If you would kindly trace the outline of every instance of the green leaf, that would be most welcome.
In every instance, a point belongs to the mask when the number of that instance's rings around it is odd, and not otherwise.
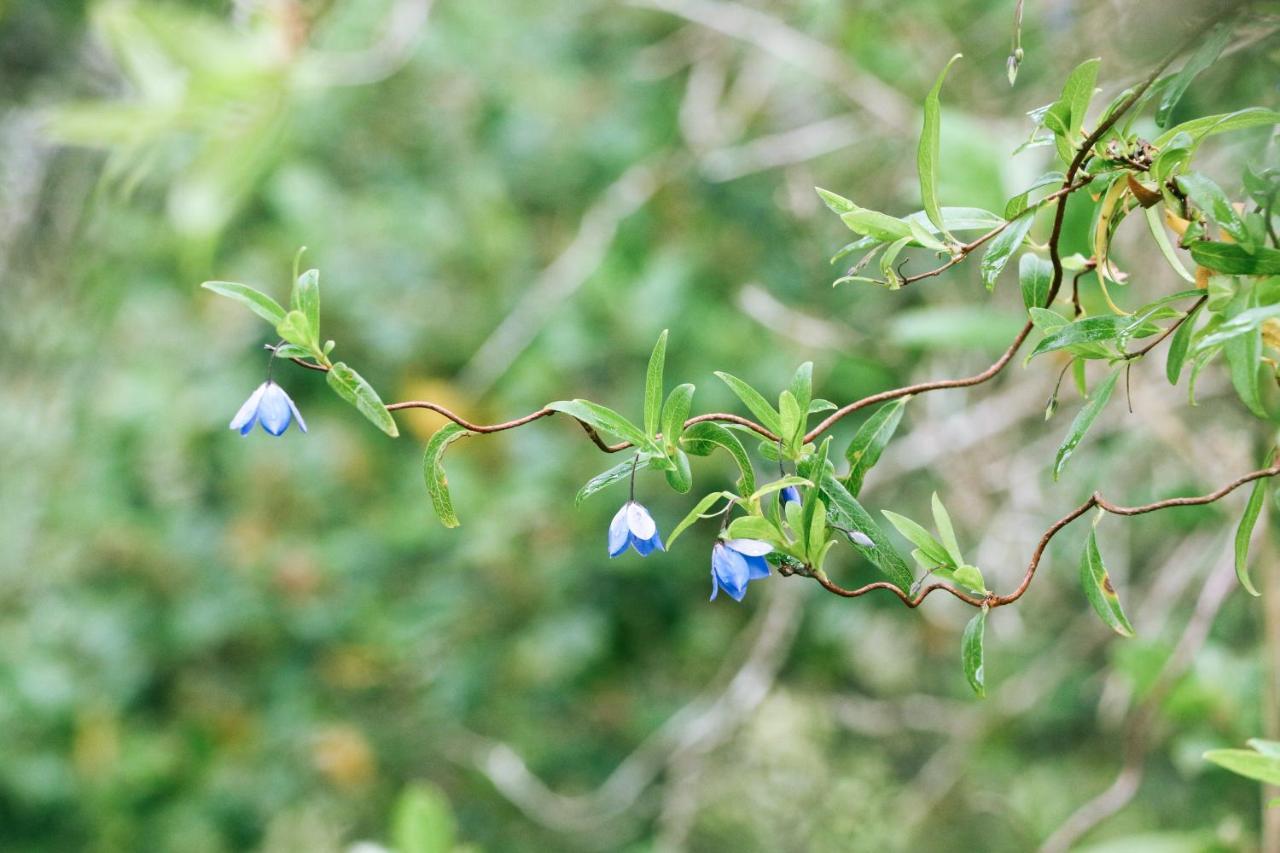
[[[1127,321],[1127,317],[1115,315],[1099,315],[1074,321],[1046,335],[1032,351],[1030,357],[1081,344],[1097,343],[1114,340]]]
[[[318,343],[320,335],[320,308],[319,271],[311,268],[296,278],[291,295],[291,305],[293,310],[301,312],[305,319],[310,339],[313,343]]]
[[[872,546],[864,546],[850,540],[850,544],[880,569],[889,580],[905,592],[909,590],[914,580],[911,570],[901,556],[895,549],[882,529],[832,473],[824,472],[821,481],[821,489],[827,496],[829,514],[839,526],[862,533],[872,541]]]
[[[886,509],[882,509],[881,513],[898,531],[905,538],[920,549],[925,556],[936,563],[943,566],[952,566],[956,565],[948,553],[946,548],[940,543],[924,528],[912,519]]]
[[[297,310],[290,310],[276,327],[276,331],[279,336],[290,343],[310,350],[314,348],[314,337],[304,314]]]
[[[1068,460],[1088,430],[1109,401],[1122,368],[1112,371],[1095,389],[1092,396],[1072,421],[1066,437],[1058,449],[1055,461],[1053,477],[1057,481]]]
[[[789,388],[798,405],[799,409],[802,413],[808,413],[812,396],[812,372],[813,366],[812,362],[803,362],[793,376]]]
[[[574,500],[575,506],[580,506],[585,499],[594,495],[612,484],[629,478],[635,464],[643,465],[649,459],[649,454],[640,454],[640,459],[637,464],[631,460],[616,465],[592,478],[579,490]]]
[[[935,491],[932,496],[931,506],[936,530],[937,530],[942,544],[951,558],[954,566],[963,566],[964,562],[954,533],[954,529],[948,513]]]
[[[961,54],[956,54],[948,62],[937,78],[924,103],[923,127],[919,143],[917,161],[923,206],[931,222],[949,239],[954,240],[946,232],[937,196],[937,189],[940,137],[940,92],[948,71]]]
[[[1204,758],[1236,774],[1271,785],[1280,785],[1280,757],[1266,753],[1237,749],[1222,749],[1205,752]]]
[[[867,474],[878,461],[901,421],[906,402],[910,399],[909,395],[890,402],[879,409],[859,427],[845,453],[846,458],[850,464],[850,471],[843,482],[851,494],[855,496],[859,493]]]
[[[1234,564],[1237,577],[1240,583],[1249,594],[1256,597],[1260,595],[1248,574],[1248,554],[1251,536],[1264,502],[1269,478],[1255,480],[1242,517],[1235,533],[1234,546]],[[1268,453],[1263,467],[1272,465],[1275,454],[1273,450]]]
[[[668,330],[663,330],[653,348],[647,369],[645,391],[644,417],[645,433],[651,437],[658,433],[664,388],[663,376],[668,335]]]
[[[1123,637],[1132,637],[1134,632],[1122,609],[1119,599],[1112,585],[1097,545],[1096,533],[1091,530],[1081,559],[1080,570],[1080,582],[1087,598],[1102,621]]]
[[[1242,310],[1224,322],[1198,342],[1197,349],[1204,350],[1232,339],[1258,330],[1266,320],[1280,316],[1280,303]]]
[[[1149,230],[1166,261],[1173,270],[1177,274],[1186,281],[1194,283],[1195,277],[1185,267],[1176,254],[1162,220],[1160,204],[1145,209],[1144,214]]]
[[[982,281],[988,290],[993,290],[1000,274],[1007,265],[1013,254],[1023,243],[1034,222],[1034,214],[1028,213],[1015,220],[989,243],[980,263],[980,273]]]
[[[1157,148],[1164,148],[1178,133],[1186,133],[1192,140],[1193,145],[1197,144],[1207,136],[1230,131],[1280,123],[1280,112],[1258,107],[1244,109],[1231,113],[1206,116],[1191,120],[1172,127],[1159,136],[1152,144]]]
[[[343,399],[352,405],[371,422],[388,435],[396,438],[399,433],[394,420],[377,393],[367,381],[343,362],[336,362],[332,366],[326,375],[327,384]]]
[[[811,559],[825,542],[825,507],[820,498],[820,489],[809,489],[804,496],[802,507],[803,513],[800,536],[806,543],[806,553]],[[815,453],[806,460],[799,473],[805,474],[813,482],[819,481],[822,475],[827,469],[827,459],[832,438],[828,436],[822,442]],[[814,544],[815,531],[820,526],[823,533],[823,539]],[[820,525],[815,519],[817,515],[822,515],[823,519]]]
[[[962,663],[966,677],[975,694],[981,698],[985,697],[984,638],[986,617],[988,610],[985,604],[965,627],[962,637],[961,649]]]
[[[276,327],[284,321],[285,311],[274,299],[252,287],[241,283],[222,281],[206,281],[200,286],[206,289],[229,298],[248,308]]]
[[[1020,258],[1019,269],[1019,278],[1025,308],[1045,308],[1053,276],[1053,268],[1050,262],[1031,253],[1026,253]]]
[[[1231,338],[1222,344],[1222,351],[1227,361],[1232,382],[1240,398],[1253,413],[1262,419],[1268,417],[1263,404],[1259,384],[1259,368],[1262,355],[1261,333],[1256,329],[1246,333]],[[1242,308],[1255,298],[1243,291],[1228,308],[1228,323],[1238,317],[1248,313],[1248,309]]]
[[[830,210],[838,215],[853,212],[859,209],[855,203],[844,197],[820,187],[814,187],[816,191]]]
[[[754,504],[764,497],[789,486],[812,488],[813,484],[810,480],[797,476],[783,476],[760,487],[748,496],[748,502]]]
[[[1095,90],[1097,74],[1100,58],[1092,58],[1081,63],[1071,72],[1065,84],[1060,101],[1070,106],[1069,139],[1073,149],[1078,143],[1086,115]]]
[[[669,449],[673,449],[680,438],[684,428],[684,424],[690,412],[695,386],[686,382],[673,389],[662,408],[662,432],[664,441]]]
[[[780,395],[779,406],[781,429],[780,434],[790,449],[795,450],[795,439],[802,433],[805,419],[799,403],[790,390],[783,390]]]
[[[746,495],[756,491],[756,482],[750,459],[740,439],[730,431],[719,424],[707,421],[694,424],[685,431],[680,441],[685,450],[692,454],[702,456],[709,455],[716,446],[722,447],[733,457],[738,466],[741,475],[737,484],[740,493]]]
[[[755,539],[765,541],[777,545],[785,545],[786,541],[781,532],[773,522],[760,515],[739,516],[731,522],[727,530],[727,537],[737,539]]]
[[[1196,241],[1191,244],[1190,251],[1193,259],[1199,265],[1215,271],[1235,275],[1280,275],[1280,250],[1263,247],[1255,247],[1252,253],[1239,244],[1204,241]]]
[[[1214,181],[1199,173],[1189,173],[1178,176],[1177,181],[1182,189],[1200,209],[1212,217],[1219,226],[1247,251],[1251,249],[1254,241],[1252,235],[1224,192]]]
[[[547,404],[546,408],[569,415],[589,425],[598,430],[606,432],[632,444],[638,448],[660,453],[660,449],[653,440],[623,416],[610,408],[582,399],[576,399],[568,401],[557,401]]]
[[[1041,175],[1028,189],[1013,197],[1007,202],[1004,212],[1004,219],[1012,220],[1022,214],[1028,207],[1030,194],[1035,191],[1049,186],[1062,184],[1066,177],[1061,171],[1051,171]]]
[[[767,400],[747,383],[728,373],[718,371],[714,374],[723,381],[745,405],[766,429],[781,436],[782,430],[779,414]]]
[[[732,501],[737,497],[731,493],[723,491],[717,491],[704,496],[675,527],[667,538],[666,546],[669,550],[678,537],[695,522],[705,516],[713,505],[723,498]]]
[[[817,566],[821,563],[817,558],[827,543],[827,514],[826,507],[823,501],[815,496],[813,512],[809,515],[805,541],[806,552],[809,556],[812,564]],[[818,490],[811,490],[811,494]]]
[[[674,464],[666,469],[665,476],[668,483],[676,492],[683,494],[689,492],[692,486],[692,475],[688,457],[683,450],[677,449],[669,458]]]
[[[391,844],[396,853],[450,853],[455,849],[456,823],[447,799],[439,789],[432,785],[416,783],[407,787],[397,799],[393,810],[391,822]]]
[[[423,464],[424,477],[435,513],[443,525],[448,528],[457,528],[460,523],[454,511],[448,487],[447,479],[441,461],[444,452],[448,445],[469,433],[466,429],[455,423],[450,422],[437,431],[427,443],[424,455]]]
[[[981,572],[977,567],[970,565],[961,565],[952,572],[951,576],[953,581],[969,589],[979,592],[987,592],[985,582]]]
[[[1231,35],[1232,27],[1219,23],[1213,31],[1197,48],[1181,69],[1167,86],[1156,110],[1155,118],[1158,126],[1167,127],[1173,111],[1195,77],[1214,63],[1226,45]]]
[[[914,239],[909,225],[900,219],[878,211],[860,208],[854,212],[843,214],[841,218],[848,228],[856,233],[886,242],[892,242],[904,239]]]
[[[1171,337],[1167,355],[1166,368],[1166,375],[1171,384],[1176,385],[1179,380],[1190,346],[1194,332],[1195,321],[1204,304],[1200,304],[1193,308],[1189,316],[1181,324]]]

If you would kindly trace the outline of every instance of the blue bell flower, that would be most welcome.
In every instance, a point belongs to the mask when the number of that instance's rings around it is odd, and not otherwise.
[[[778,500],[780,508],[785,508],[786,504],[790,502],[801,503],[802,499],[797,488],[793,486],[787,486],[778,491]]]
[[[730,539],[717,541],[712,552],[712,572],[713,590],[710,598],[714,601],[720,588],[736,601],[741,601],[745,594],[748,582],[770,576],[770,568],[764,557],[774,549],[766,542],[750,539]]]
[[[654,550],[666,551],[652,517],[646,508],[633,500],[629,500],[620,509],[610,523],[608,534],[608,551],[611,558],[619,556],[630,544],[642,556],[646,556]]]
[[[264,430],[275,436],[281,435],[295,418],[299,428],[305,433],[307,429],[304,421],[296,406],[284,390],[272,380],[267,380],[256,389],[239,409],[229,425],[231,429],[238,430],[242,436],[248,434],[256,423],[260,422]]]

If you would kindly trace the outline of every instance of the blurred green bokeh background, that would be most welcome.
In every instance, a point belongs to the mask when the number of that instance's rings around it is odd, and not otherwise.
[[[408,845],[393,815],[412,784],[455,815],[457,844],[487,850],[1028,850],[1047,840],[1084,803],[1116,782],[1118,814],[1085,815],[1080,844],[1095,850],[1255,850],[1265,842],[1259,786],[1204,764],[1201,752],[1274,731],[1280,590],[1273,544],[1260,544],[1267,597],[1251,600],[1233,587],[1228,538],[1241,502],[1102,524],[1099,535],[1140,636],[1119,641],[1092,616],[1074,580],[1082,529],[1057,539],[1031,595],[989,620],[987,701],[972,699],[957,662],[966,607],[936,596],[915,613],[891,598],[835,599],[800,577],[754,583],[745,602],[707,602],[709,527],[694,528],[671,554],[607,560],[604,533],[624,486],[572,507],[580,483],[612,463],[559,418],[453,446],[446,461],[462,528],[447,532],[435,521],[421,480],[421,446],[441,420],[409,412],[399,441],[385,439],[306,370],[278,371],[312,431],[240,439],[225,424],[261,378],[270,331],[259,319],[197,287],[210,277],[250,282],[284,299],[296,247],[322,272],[325,336],[390,399],[435,399],[481,421],[513,418],[554,399],[583,396],[638,415],[644,362],[660,329],[671,328],[667,381],[697,383],[696,410],[737,410],[713,369],[776,390],[802,360],[815,361],[816,395],[842,402],[907,381],[981,370],[1018,327],[1022,302],[1008,282],[989,297],[968,267],[899,292],[828,286],[839,273],[826,260],[849,236],[812,193],[816,184],[897,214],[918,209],[914,151],[922,97],[948,56],[963,51],[944,92],[942,201],[998,209],[1045,168],[1044,148],[1009,157],[1076,61],[1099,55],[1105,95],[1139,76],[1194,16],[1193,3],[1029,2],[1019,85],[1004,81],[1013,0],[497,3],[408,0],[242,0],[235,2],[0,0],[0,799],[0,850],[345,850],[359,842]],[[1114,405],[1061,484],[1048,466],[1076,401],[1046,425],[1040,413],[1057,371],[1038,362],[987,386],[918,399],[865,491],[869,505],[919,514],[937,489],[991,584],[1011,587],[1042,529],[1095,487],[1126,503],[1203,490],[1253,466],[1261,434],[1218,370],[1203,378],[1195,410],[1152,363],[1134,368],[1132,417]],[[1179,117],[1279,102],[1277,44],[1261,15],[1180,104]],[[1206,146],[1206,167],[1236,189],[1240,163],[1266,160],[1268,136],[1252,132]],[[1132,229],[1118,244],[1138,295],[1178,288]],[[638,489],[665,531],[692,505],[650,472]],[[717,456],[695,462],[695,490],[731,485],[732,468]],[[846,553],[832,571],[847,579],[872,575]]]

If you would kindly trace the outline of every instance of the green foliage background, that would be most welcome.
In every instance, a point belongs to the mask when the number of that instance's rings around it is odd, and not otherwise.
[[[330,850],[364,839],[392,844],[394,803],[420,779],[448,798],[462,841],[483,849],[1026,850],[1041,842],[1121,769],[1127,724],[1171,659],[1177,676],[1156,706],[1142,784],[1124,809],[1085,838],[1099,850],[1256,850],[1262,829],[1257,785],[1204,764],[1205,748],[1239,745],[1277,723],[1264,694],[1277,650],[1264,648],[1264,609],[1279,597],[1274,546],[1260,546],[1263,604],[1233,590],[1182,670],[1175,650],[1212,577],[1231,572],[1229,534],[1243,501],[1101,525],[1100,541],[1139,636],[1121,641],[1095,620],[1075,582],[1083,529],[1056,541],[1031,595],[987,620],[987,700],[972,700],[957,659],[967,608],[936,597],[915,613],[888,597],[840,601],[798,577],[754,583],[744,604],[707,603],[710,527],[694,528],[671,554],[607,560],[604,529],[623,497],[621,485],[573,509],[579,485],[611,463],[560,418],[453,446],[446,463],[462,529],[440,528],[422,486],[421,447],[441,419],[408,412],[396,442],[373,430],[308,371],[279,371],[312,432],[240,439],[224,425],[262,376],[266,326],[196,286],[207,277],[248,281],[283,299],[296,246],[323,272],[326,331],[387,399],[434,399],[482,421],[515,417],[554,399],[585,396],[638,416],[648,348],[669,327],[668,382],[696,382],[698,410],[737,410],[716,368],[776,390],[802,360],[815,361],[815,395],[842,402],[903,382],[981,370],[1017,330],[1022,305],[1011,275],[988,297],[972,264],[898,293],[842,285],[826,259],[849,235],[812,192],[817,184],[898,214],[919,208],[914,173],[920,102],[948,57],[963,52],[943,91],[942,202],[998,209],[1042,171],[1044,149],[1008,156],[1031,129],[1022,113],[1051,101],[1075,62],[1100,55],[1105,94],[1145,72],[1192,4],[1030,4],[1018,87],[1005,83],[1011,2],[759,3],[764,16],[711,4],[722,33],[640,3],[439,3],[413,49],[386,68],[340,62],[378,39],[387,1],[264,2],[265,16],[238,25],[228,3],[0,1],[0,770],[0,847],[6,850]],[[1127,503],[1204,490],[1256,464],[1258,431],[1220,371],[1202,380],[1200,408],[1188,410],[1153,362],[1133,371],[1134,416],[1115,406],[1059,484],[1050,479],[1051,455],[1079,401],[1046,425],[1040,415],[1056,371],[1038,362],[989,386],[916,400],[865,490],[869,503],[925,513],[931,491],[945,496],[961,539],[993,586],[1012,586],[1042,529],[1096,487]],[[1276,39],[1263,37],[1202,74],[1178,108],[1177,118],[1278,102]],[[640,746],[654,770],[612,816],[589,794]],[[1215,143],[1206,169],[1237,188],[1240,162],[1265,162],[1266,133]],[[642,472],[639,495],[667,531],[692,503]],[[172,90],[156,67],[128,65],[152,41],[186,58]],[[693,701],[725,695],[711,738],[680,729]],[[1135,279],[1173,275],[1122,239],[1117,252]],[[694,462],[700,485],[733,484],[733,468],[718,456]],[[783,25],[828,48],[779,58]],[[583,240],[582,276],[556,257]],[[512,750],[556,795],[512,769]],[[833,573],[873,576],[848,558]],[[695,740],[668,751],[672,730]]]

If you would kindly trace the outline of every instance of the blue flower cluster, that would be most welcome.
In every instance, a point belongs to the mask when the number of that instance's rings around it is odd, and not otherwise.
[[[736,601],[743,600],[748,582],[769,576],[771,571],[764,557],[773,550],[770,544],[758,540],[721,538],[713,548],[711,564],[712,590],[710,599],[714,600],[721,588]],[[665,550],[655,522],[646,508],[634,500],[629,500],[616,513],[610,524],[608,534],[608,553],[611,558],[620,556],[630,545],[643,557],[657,550]]]

